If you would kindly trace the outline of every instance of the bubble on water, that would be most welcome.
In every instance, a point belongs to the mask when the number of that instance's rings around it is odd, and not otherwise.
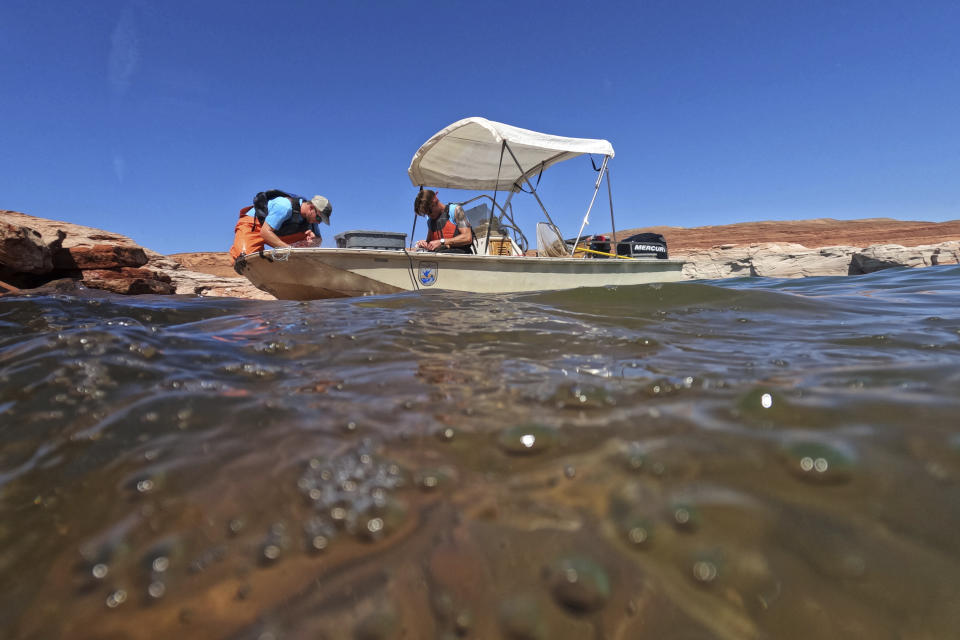
[[[560,409],[594,409],[610,407],[616,404],[615,400],[604,388],[585,385],[573,384],[575,385],[561,385],[547,401]]]
[[[98,563],[92,567],[92,571],[91,572],[94,578],[102,579],[108,575],[109,569],[107,565],[102,563]]]
[[[559,560],[547,572],[550,591],[556,601],[572,612],[588,612],[595,611],[603,607],[609,599],[611,590],[609,578],[605,570],[593,560],[583,557],[570,557]]]
[[[620,455],[626,468],[631,471],[641,471],[644,467],[646,463],[646,454],[643,448],[639,443],[631,442],[622,446],[620,450]]]
[[[443,442],[449,442],[453,440],[456,434],[455,430],[451,427],[447,427],[438,431],[436,435],[439,440]]]
[[[720,575],[721,569],[724,564],[724,554],[718,549],[701,550],[694,556],[691,566],[691,575],[696,582],[705,585],[713,583]]]
[[[347,530],[361,540],[367,542],[375,542],[397,530],[406,519],[406,506],[390,496],[381,506],[369,505],[347,525]]]
[[[524,455],[542,453],[556,444],[558,438],[556,430],[539,424],[526,424],[511,427],[500,432],[497,441],[500,448],[507,453]]]
[[[693,576],[698,582],[705,583],[712,582],[718,576],[718,570],[715,564],[707,560],[701,560],[695,562],[693,566]]]
[[[576,470],[575,466],[571,465],[565,465],[563,469],[564,476],[569,479],[575,478],[576,474]]]
[[[443,486],[447,486],[455,477],[455,471],[448,467],[443,467],[439,468],[429,468],[418,471],[414,476],[414,484],[425,491],[431,491]]]
[[[760,387],[752,390],[739,399],[736,407],[739,413],[750,418],[766,421],[775,420],[789,420],[793,409],[790,404],[778,391],[765,387]]]
[[[802,479],[813,483],[838,484],[850,481],[857,463],[856,455],[850,446],[814,440],[788,442],[782,449],[782,458],[792,472]]]
[[[152,570],[157,573],[162,573],[166,571],[169,567],[170,563],[168,558],[164,556],[158,556],[152,561],[151,566]]]
[[[381,461],[371,447],[371,443],[365,440],[359,447],[327,461],[319,459],[311,463],[297,482],[298,488],[307,496],[317,512],[316,522],[305,527],[307,548],[311,549],[318,536],[323,536],[323,545],[333,540],[335,531],[345,532],[363,541],[369,542],[378,540],[396,530],[406,518],[406,507],[391,495],[392,491],[404,485],[406,476],[401,468],[395,462]],[[427,481],[426,486],[430,487],[433,481]],[[421,476],[417,482],[423,487]]]
[[[651,397],[661,397],[674,395],[686,389],[690,389],[693,384],[693,379],[689,377],[678,379],[659,379],[648,383],[644,389],[645,394]]]
[[[303,528],[305,537],[307,541],[307,550],[313,552],[317,552],[326,550],[335,532],[333,526],[325,521],[319,516],[314,516],[305,522]]]
[[[657,517],[662,511],[661,497],[658,492],[652,490],[649,485],[633,481],[614,487],[609,496],[608,514],[614,529],[625,543],[631,548],[639,550],[646,549],[654,541]]]
[[[628,528],[626,535],[629,542],[635,546],[642,546],[647,544],[650,539],[650,526],[645,523],[641,523]]]
[[[548,634],[544,615],[538,601],[528,594],[504,599],[500,604],[498,610],[498,621],[505,638],[509,640],[547,640]]]
[[[462,637],[468,634],[474,623],[473,614],[468,610],[464,609],[459,611],[458,611],[454,618],[453,623],[454,629],[457,635]]]
[[[154,482],[150,479],[145,479],[137,482],[136,486],[136,490],[140,493],[146,493],[152,491],[154,487]]]
[[[106,602],[106,606],[112,609],[117,607],[124,603],[127,599],[127,594],[125,590],[121,589],[117,589],[108,595]]]
[[[700,517],[699,513],[694,506],[686,503],[675,503],[670,506],[671,519],[675,527],[678,531],[691,532],[699,528],[700,522]]]
[[[278,522],[271,525],[267,535],[261,546],[260,553],[260,561],[264,564],[271,564],[277,561],[281,557],[283,550],[287,545],[286,527],[282,522]]]
[[[280,556],[281,550],[279,546],[275,544],[267,544],[263,546],[262,554],[263,558],[268,561],[273,561],[277,560]]]
[[[229,536],[235,536],[240,533],[244,526],[244,521],[239,518],[235,518],[228,521],[227,531]]]
[[[165,595],[166,591],[166,586],[163,582],[159,581],[155,581],[150,583],[147,590],[148,594],[151,598],[157,599],[161,598]]]

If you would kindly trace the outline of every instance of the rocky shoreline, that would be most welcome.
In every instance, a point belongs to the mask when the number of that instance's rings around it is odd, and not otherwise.
[[[688,279],[709,279],[752,276],[787,278],[811,276],[864,274],[896,266],[916,267],[960,263],[960,220],[937,223],[876,218],[847,221],[828,219],[775,222],[759,222],[694,228],[658,227],[617,231],[617,239],[644,231],[660,232],[667,241],[671,258],[685,259],[684,277]],[[178,294],[270,300],[276,298],[235,275],[227,252],[206,252],[163,255],[140,246],[128,237],[90,227],[45,219],[0,209],[0,295],[43,287],[75,287],[79,285],[124,294]]]
[[[657,227],[643,230],[661,233],[667,241],[671,257],[685,260],[684,276],[689,279],[711,279],[750,276],[787,278],[865,274],[892,267],[918,267],[960,263],[960,220],[937,223],[917,221],[901,221],[885,217],[845,221],[830,219],[772,222],[768,221],[693,228]],[[642,230],[632,230],[617,234],[618,239]]]
[[[82,286],[125,294],[176,294],[272,300],[273,296],[256,288],[245,278],[235,276],[226,253],[222,257],[230,275],[221,275],[191,270],[176,259],[142,247],[126,236],[90,227],[40,218],[13,211],[0,210],[0,293],[15,293],[41,286],[60,288]]]

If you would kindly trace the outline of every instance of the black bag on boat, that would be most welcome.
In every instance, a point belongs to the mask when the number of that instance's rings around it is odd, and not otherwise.
[[[668,259],[667,243],[661,234],[651,233],[640,233],[621,240],[617,242],[617,255],[633,257],[656,257],[662,259]]]

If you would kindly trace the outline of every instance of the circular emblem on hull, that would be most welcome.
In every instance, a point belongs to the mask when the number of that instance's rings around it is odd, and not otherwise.
[[[437,282],[438,272],[438,266],[436,262],[419,262],[418,279],[423,286],[429,286],[433,285]]]

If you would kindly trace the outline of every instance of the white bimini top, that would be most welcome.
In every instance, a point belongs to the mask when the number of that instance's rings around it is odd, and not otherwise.
[[[508,125],[478,117],[470,117],[451,124],[434,135],[420,147],[413,157],[408,172],[414,186],[475,190],[519,191],[523,180],[557,163],[584,154],[594,154],[613,157],[614,151],[610,141],[599,139],[571,138],[541,133]],[[510,149],[504,149],[504,141]]]

